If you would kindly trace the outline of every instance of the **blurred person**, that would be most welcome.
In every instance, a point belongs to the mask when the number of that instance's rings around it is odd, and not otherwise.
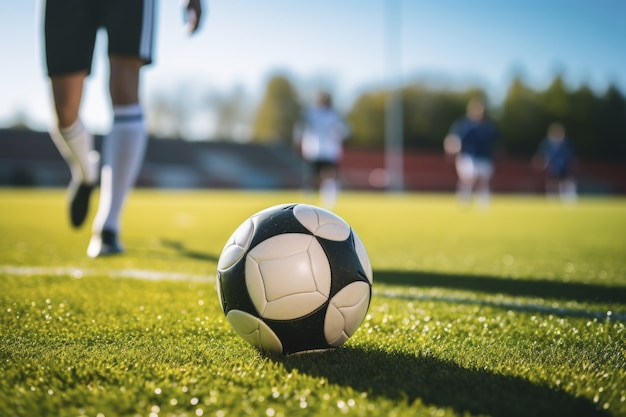
[[[343,142],[349,134],[350,130],[343,118],[333,107],[331,94],[322,90],[317,96],[315,104],[306,110],[301,123],[297,126],[294,140],[299,153],[310,169],[309,175],[306,180],[308,189],[318,190],[324,207],[331,210],[335,207],[339,190],[339,165],[343,155]]]
[[[50,80],[56,120],[50,132],[53,141],[70,168],[71,176],[68,193],[71,226],[81,227],[88,213],[90,195],[99,182],[101,191],[98,209],[92,227],[92,236],[86,253],[90,258],[124,252],[119,237],[120,227],[119,220],[125,199],[134,185],[143,161],[147,140],[142,106],[139,101],[140,68],[152,62],[154,15],[155,0],[46,0],[45,5],[44,30],[47,74]],[[104,139],[102,150],[102,165],[100,169],[100,157],[94,149],[94,139],[79,118],[84,81],[91,71],[96,36],[99,28],[105,28],[108,38],[109,78],[109,94],[113,112],[112,130]],[[190,34],[196,32],[200,24],[202,12],[201,0],[187,0],[183,6]]]
[[[454,122],[444,140],[444,149],[446,153],[455,157],[455,166],[458,178],[457,187],[457,196],[463,205],[469,205],[473,193],[475,193],[477,202],[482,208],[488,208],[490,201],[490,184],[494,170],[493,160],[496,147],[499,140],[499,133],[495,123],[486,116],[484,100],[477,98],[473,98],[467,103],[466,114]]]
[[[577,198],[577,188],[574,173],[574,167],[575,163],[574,154],[574,150],[566,135],[565,127],[560,122],[554,122],[549,125],[547,129],[547,135],[540,143],[536,154],[533,159],[534,165],[544,170],[546,177],[546,194],[550,197],[558,196],[563,202],[574,202]]]

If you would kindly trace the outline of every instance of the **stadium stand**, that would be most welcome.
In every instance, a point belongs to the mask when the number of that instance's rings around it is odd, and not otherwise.
[[[138,187],[180,188],[296,189],[302,185],[303,165],[287,144],[266,145],[223,142],[193,142],[169,139],[150,139],[145,160],[138,182]],[[51,141],[48,133],[26,130],[0,129],[0,186],[65,187],[70,179],[69,170]],[[456,176],[452,161],[446,159],[442,153],[407,151],[404,157],[404,189],[412,191],[449,192],[455,190]],[[341,167],[341,178],[344,189],[363,190],[385,189],[384,156],[379,150],[347,148]],[[610,164],[584,160],[579,163],[578,187],[581,194],[626,195],[626,165],[617,163]],[[543,174],[533,171],[527,158],[506,158],[497,161],[493,187],[494,192],[532,194],[544,192]],[[100,149],[102,137],[96,137],[96,148]]]

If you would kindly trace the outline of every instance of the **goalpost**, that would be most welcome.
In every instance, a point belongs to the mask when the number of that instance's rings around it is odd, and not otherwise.
[[[385,124],[385,167],[388,177],[387,190],[399,192],[404,190],[403,143],[403,118],[401,65],[402,45],[401,39],[402,35],[402,0],[386,0],[386,60],[389,91],[386,105]]]

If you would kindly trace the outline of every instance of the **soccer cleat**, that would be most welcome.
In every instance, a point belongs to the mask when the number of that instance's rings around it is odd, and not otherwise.
[[[82,180],[72,179],[68,188],[70,220],[73,227],[78,228],[83,224],[87,216],[88,212],[91,193],[98,183],[98,176],[100,157],[97,151],[93,150],[88,153],[87,168],[87,172],[83,172]]]
[[[88,212],[90,196],[96,185],[83,183],[71,183],[69,189],[70,220],[73,227],[77,228],[81,226],[84,222]]]
[[[124,251],[120,243],[116,232],[108,230],[103,230],[100,234],[97,233],[92,236],[87,250],[87,255],[91,258],[119,254]]]

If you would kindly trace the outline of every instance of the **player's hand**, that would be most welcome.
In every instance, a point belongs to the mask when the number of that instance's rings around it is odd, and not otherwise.
[[[187,25],[186,29],[188,33],[195,33],[198,29],[200,25],[202,13],[202,0],[184,0],[183,3],[185,10],[186,21]]]
[[[443,145],[446,153],[450,155],[454,155],[458,154],[461,150],[461,141],[458,135],[450,134],[445,137]]]

